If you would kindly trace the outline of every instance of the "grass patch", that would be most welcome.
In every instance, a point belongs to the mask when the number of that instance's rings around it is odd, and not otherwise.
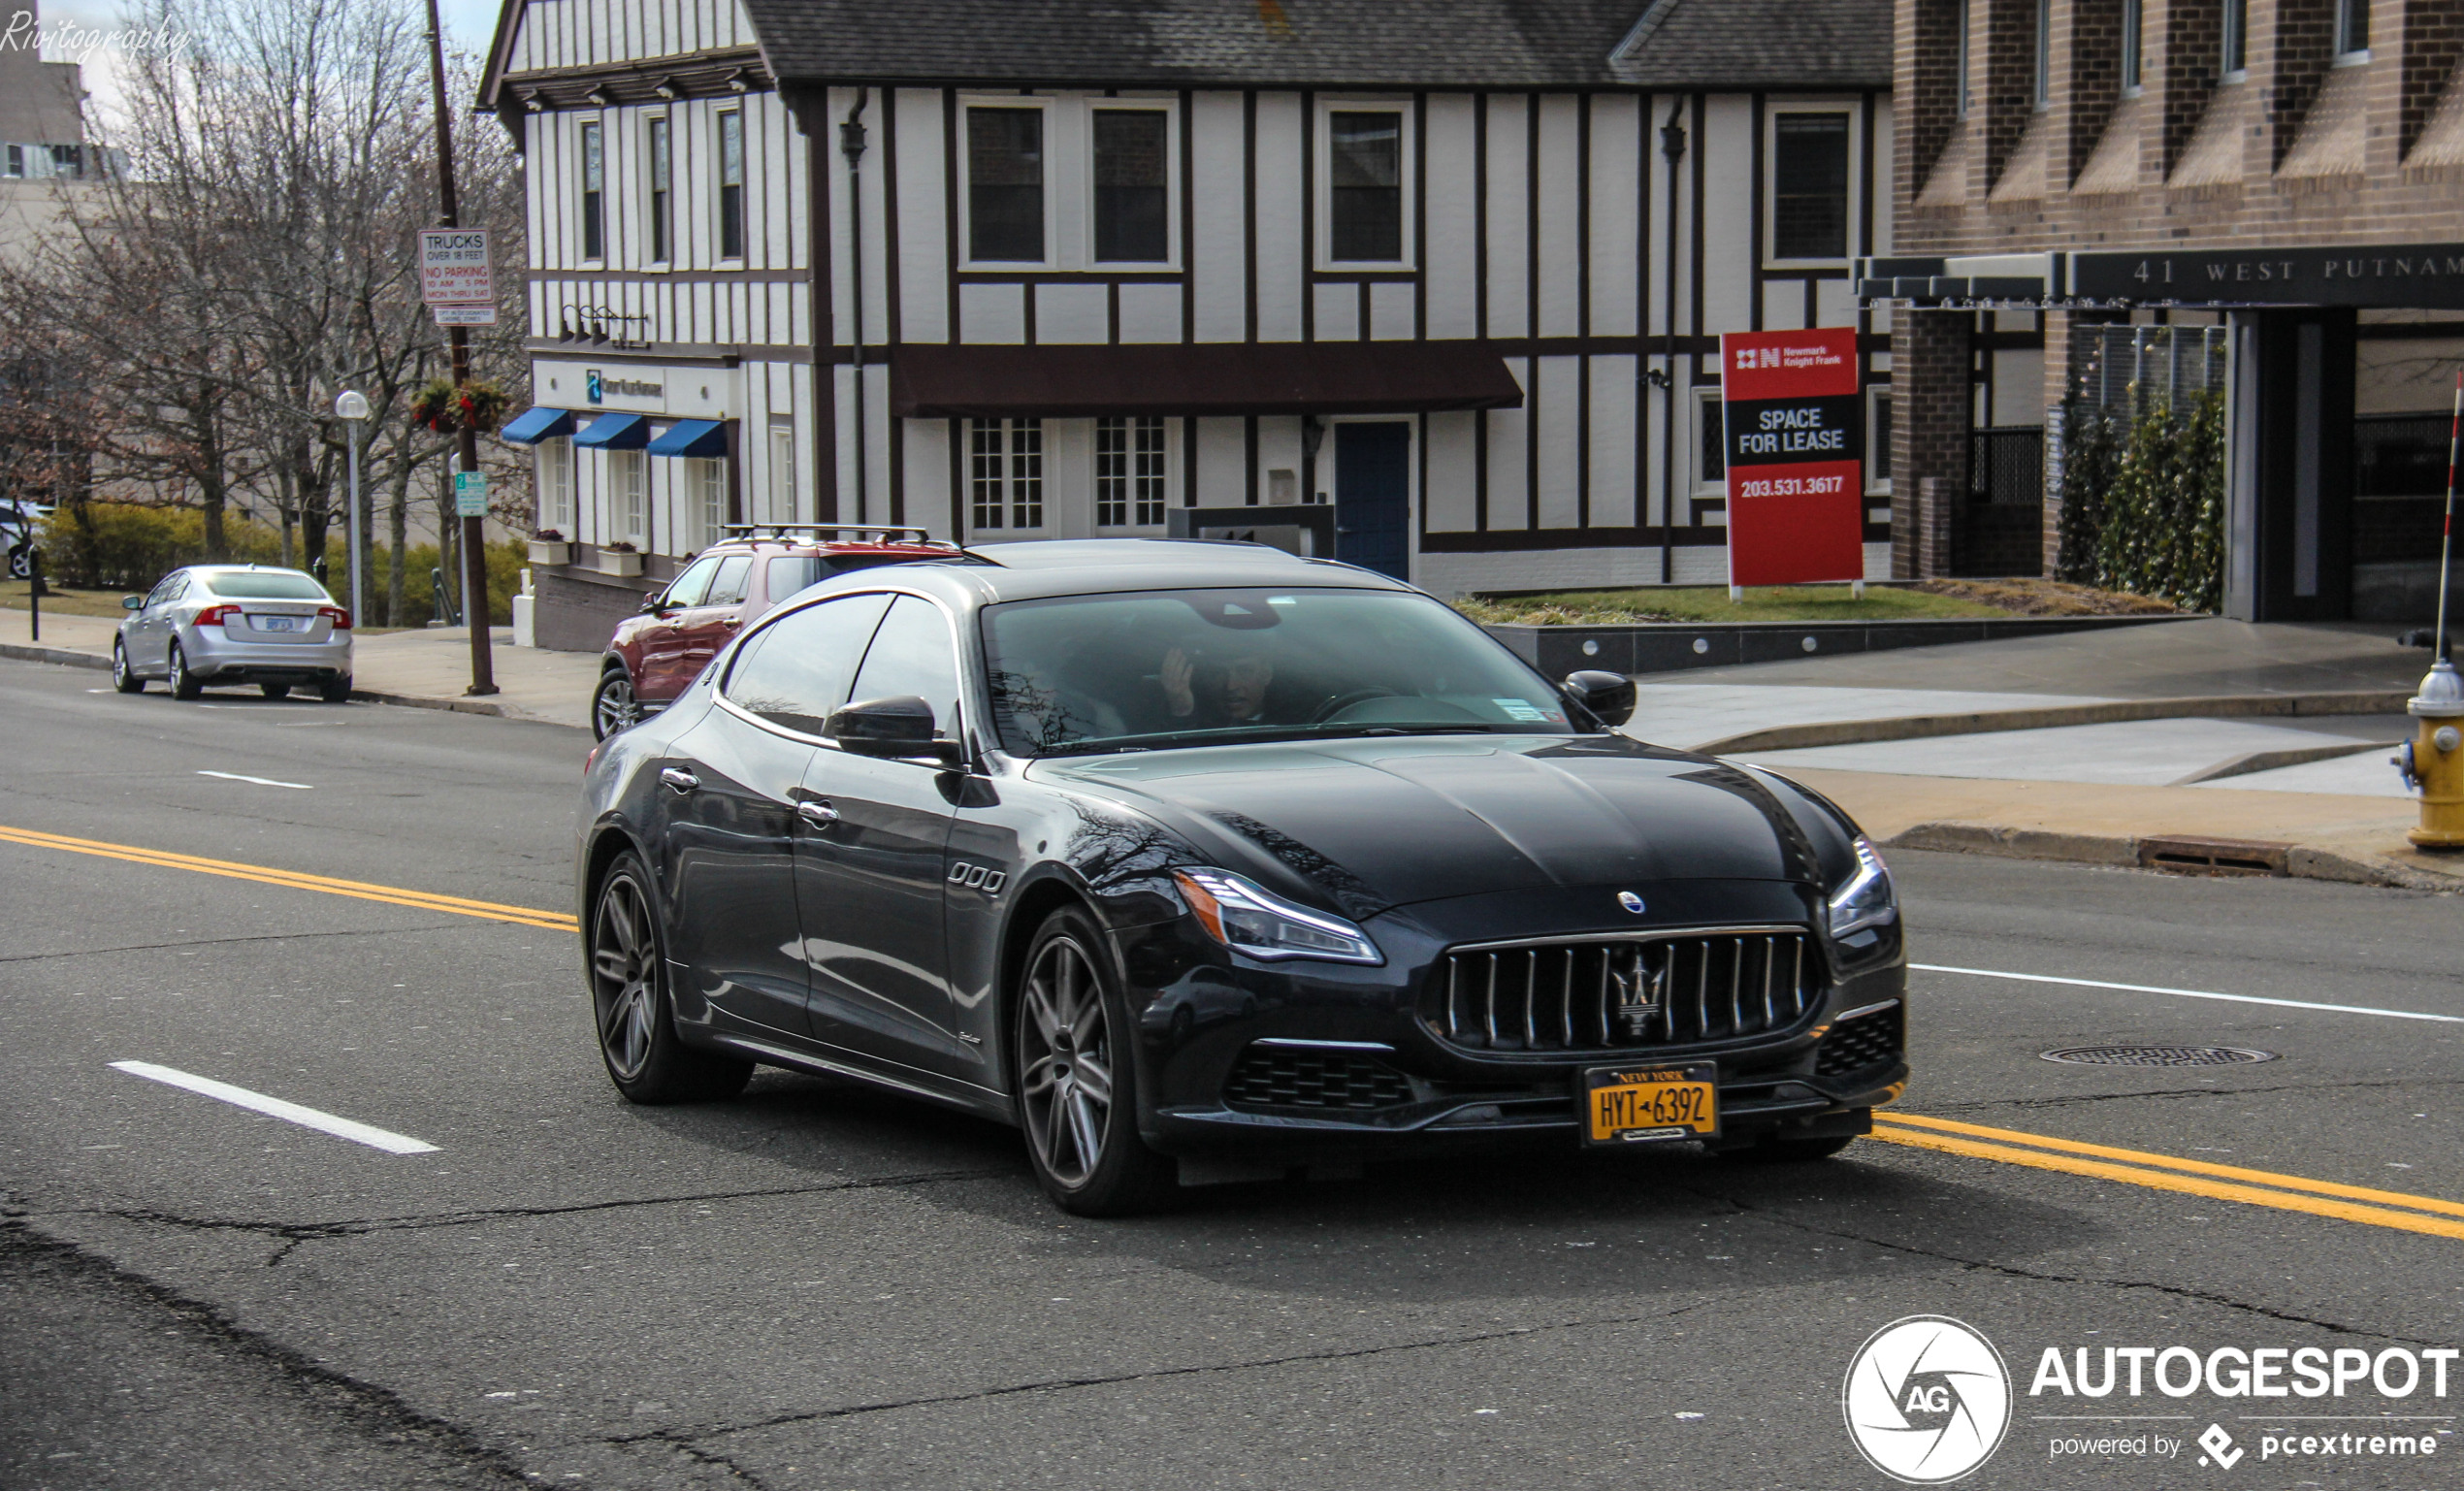
[[[1622,590],[1559,592],[1502,599],[1466,597],[1456,602],[1459,609],[1475,621],[1490,624],[1559,625],[1619,625],[1644,623],[1876,621],[2006,616],[2013,613],[1980,600],[1933,595],[1920,590],[1868,586],[1864,600],[1854,600],[1847,585],[1749,588],[1742,602],[1732,602],[1726,587],[1658,587]]]
[[[123,591],[67,588],[47,578],[47,592],[41,602],[44,613],[107,618],[116,621],[126,614],[120,603]],[[0,607],[23,612],[30,607],[29,592],[30,582],[25,580],[8,580],[0,583]]]

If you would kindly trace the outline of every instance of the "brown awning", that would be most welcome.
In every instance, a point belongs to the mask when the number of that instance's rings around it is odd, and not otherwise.
[[[1093,345],[902,344],[891,358],[892,411],[903,418],[1084,417],[1119,414],[1235,415],[1359,414],[1520,407],[1524,393],[1498,353],[1482,340]]]

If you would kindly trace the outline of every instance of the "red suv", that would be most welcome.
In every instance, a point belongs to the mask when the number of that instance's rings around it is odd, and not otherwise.
[[[845,525],[767,524],[729,527],[726,537],[703,550],[681,573],[644,600],[640,613],[618,623],[590,707],[594,733],[601,739],[665,707],[686,689],[733,632],[806,587],[847,570],[919,560],[944,560],[958,552],[954,544],[930,539],[922,528]]]

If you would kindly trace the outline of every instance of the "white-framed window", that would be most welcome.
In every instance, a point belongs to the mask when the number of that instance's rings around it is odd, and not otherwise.
[[[1410,267],[1417,249],[1410,240],[1412,209],[1412,137],[1410,108],[1397,102],[1324,100],[1318,106],[1316,161],[1318,242],[1314,248],[1320,267]]]
[[[719,539],[727,520],[727,461],[723,458],[685,458],[682,463],[684,477],[682,500],[676,506],[679,520],[678,549],[680,553],[697,553]]]
[[[745,255],[745,177],[743,111],[730,109],[717,114],[719,155],[718,203],[719,255],[721,259],[742,259]]]
[[[614,524],[618,536],[641,548],[648,546],[649,534],[648,457],[640,450],[609,451],[607,458],[610,476]]]
[[[970,518],[975,530],[1038,530],[1044,526],[1044,432],[1040,419],[969,421],[968,438]]]
[[[2346,65],[2369,61],[2371,56],[2370,16],[2370,0],[2337,0],[2334,43],[2337,64]]]
[[[2143,34],[2144,28],[2144,0],[2124,0],[2121,29],[2122,53],[2121,60],[2122,84],[2125,95],[2134,95],[2143,91],[2144,78]]]
[[[1956,0],[1956,30],[1954,46],[1954,101],[1956,117],[1964,120],[1969,114],[1972,107],[1970,13],[1972,0]]]
[[[594,119],[580,123],[580,163],[579,191],[581,256],[584,261],[602,261],[605,256],[604,179],[604,146],[602,125]]]
[[[1168,454],[1165,420],[1159,416],[1110,416],[1095,420],[1095,524],[1096,528],[1159,527],[1165,522]]]
[[[1086,229],[1090,262],[1100,266],[1167,270],[1177,262],[1179,175],[1175,106],[1166,100],[1104,100],[1090,104],[1087,114],[1087,172]]]
[[[1765,206],[1767,263],[1798,265],[1843,264],[1852,252],[1858,176],[1853,164],[1863,142],[1856,110],[1844,105],[1773,109],[1767,117]]]
[[[1720,386],[1696,387],[1694,403],[1696,431],[1692,490],[1699,497],[1723,497],[1727,492],[1724,416]]]
[[[541,526],[559,531],[568,541],[575,537],[573,457],[570,438],[556,438],[537,442],[535,449],[540,503]]]
[[[769,431],[769,459],[767,492],[767,517],[769,521],[783,523],[797,521],[794,479],[795,446],[794,429],[789,425],[773,425]]]
[[[674,256],[672,202],[672,140],[670,118],[664,113],[650,116],[645,121],[646,215],[649,263],[667,264]]]
[[[2034,108],[2039,111],[2050,109],[2053,95],[2052,47],[2053,24],[2052,19],[2053,0],[2036,0],[2035,6],[2032,102]]]
[[[1052,252],[1050,143],[1054,122],[1049,100],[1022,96],[967,100],[961,106],[960,172],[961,235],[964,260],[968,265],[1029,266],[1050,263]]]
[[[2221,70],[2223,81],[2230,83],[2247,81],[2248,30],[2248,0],[2221,0]]]

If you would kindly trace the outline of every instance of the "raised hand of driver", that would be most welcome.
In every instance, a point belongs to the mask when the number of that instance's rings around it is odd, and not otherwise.
[[[1194,700],[1191,689],[1192,666],[1181,648],[1173,648],[1164,656],[1159,672],[1159,679],[1169,713],[1176,718],[1185,718],[1193,712]]]

